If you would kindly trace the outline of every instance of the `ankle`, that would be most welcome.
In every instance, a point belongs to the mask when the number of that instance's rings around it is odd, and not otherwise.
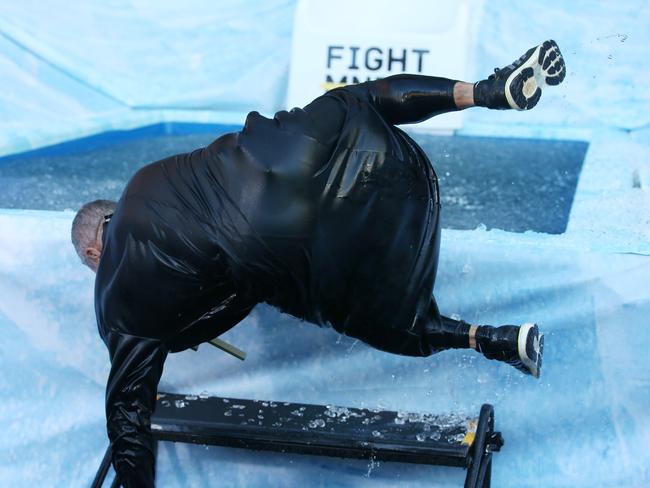
[[[469,348],[476,350],[477,350],[476,334],[478,329],[478,326],[474,325],[470,325],[470,326],[468,334],[469,344]]]
[[[475,106],[474,95],[474,87],[471,83],[461,82],[460,81],[455,83],[453,90],[454,103],[459,110],[469,108]]]

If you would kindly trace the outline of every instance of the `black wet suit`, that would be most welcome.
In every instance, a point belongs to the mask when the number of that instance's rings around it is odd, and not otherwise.
[[[439,252],[439,199],[437,178],[425,154],[412,139],[393,124],[418,122],[440,113],[456,110],[453,99],[454,80],[403,74],[378,81],[332,90],[304,108],[278,112],[272,120],[250,112],[242,132],[224,135],[206,147],[159,161],[139,169],[125,188],[110,222],[104,227],[104,247],[96,279],[95,300],[99,331],[108,348],[112,365],[106,391],[107,427],[113,450],[113,463],[125,487],[153,486],[155,461],[149,423],[166,355],[208,341],[235,326],[261,301],[318,325],[327,325],[385,351],[422,357],[442,349],[467,346],[467,324],[441,317],[432,294]]]

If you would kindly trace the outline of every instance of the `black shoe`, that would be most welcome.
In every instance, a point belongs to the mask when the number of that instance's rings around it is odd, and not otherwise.
[[[486,80],[480,81],[474,85],[474,99],[475,105],[495,109],[507,109],[528,110],[533,108],[539,101],[542,91],[542,87],[557,85],[564,80],[566,73],[565,63],[557,45],[554,40],[548,40],[542,44],[532,48],[517,60],[511,64],[501,69],[495,69],[495,73]]]
[[[508,363],[524,373],[539,378],[542,364],[544,338],[536,324],[526,323],[519,327],[513,326],[492,327],[488,326],[478,326],[476,333],[476,349],[489,359],[499,360]]]

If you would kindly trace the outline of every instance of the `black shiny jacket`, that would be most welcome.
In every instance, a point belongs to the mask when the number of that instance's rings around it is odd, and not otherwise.
[[[95,299],[98,329],[110,352],[111,368],[106,391],[107,427],[113,450],[113,463],[123,484],[129,488],[154,485],[154,461],[150,419],[166,355],[201,343],[222,334],[242,320],[258,302],[266,302],[296,316],[358,338],[378,348],[399,353],[424,355],[417,325],[430,307],[439,246],[438,197],[437,179],[426,156],[414,142],[393,124],[416,122],[453,109],[453,80],[420,76],[402,75],[330,91],[304,108],[278,112],[272,120],[252,111],[241,132],[224,135],[202,149],[170,157],[141,168],[129,181],[104,232],[104,248],[96,278]]]

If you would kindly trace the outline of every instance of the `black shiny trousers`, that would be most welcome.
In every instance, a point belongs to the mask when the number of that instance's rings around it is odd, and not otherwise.
[[[369,84],[371,97],[384,118],[393,124],[412,123],[425,120],[437,115],[458,110],[454,98],[454,86],[458,81],[446,78],[414,75],[397,75]],[[439,313],[435,299],[431,297],[426,316],[416,318],[409,330],[403,330],[389,327],[369,328],[352,334],[376,348],[393,353],[412,356],[427,356],[448,349],[469,348],[469,336],[470,324],[444,316]],[[440,232],[438,227],[434,241],[434,246],[439,247]],[[437,268],[438,251],[435,256]],[[437,221],[439,227],[439,216],[435,216]]]
[[[469,338],[470,324],[460,320],[456,320],[439,314],[435,300],[432,296],[426,316],[417,316],[410,328],[394,327],[388,325],[371,327],[354,327],[341,332],[356,338],[377,349],[398,355],[426,357],[438,352],[449,349],[469,348]],[[478,329],[493,329],[486,326]]]

